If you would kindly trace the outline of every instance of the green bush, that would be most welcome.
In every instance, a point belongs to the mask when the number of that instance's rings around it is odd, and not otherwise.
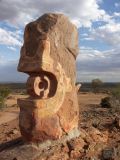
[[[11,92],[9,88],[5,88],[1,87],[0,90],[0,108],[3,108],[5,106],[4,101],[5,103],[5,98],[7,98],[7,97],[10,93]]]
[[[115,98],[117,97],[110,96],[112,97],[106,97],[102,99],[101,100],[101,104],[100,102],[101,107],[106,108],[111,108],[109,109],[113,112],[120,112],[120,99]]]
[[[100,105],[104,108],[111,108],[110,99],[110,97],[104,97],[106,98],[102,98],[101,101]]]
[[[119,84],[112,90],[111,94],[112,92],[112,96],[118,99],[120,99],[120,84]]]
[[[4,98],[2,97],[0,97],[0,109],[4,107]]]
[[[118,84],[115,88],[111,90],[111,96],[107,97],[106,97],[102,99],[100,105],[101,103],[101,107],[106,108],[111,108],[111,111],[114,112],[120,112],[120,84]]]
[[[6,98],[10,93],[10,89],[9,88],[5,88],[1,87],[0,90],[0,97]]]

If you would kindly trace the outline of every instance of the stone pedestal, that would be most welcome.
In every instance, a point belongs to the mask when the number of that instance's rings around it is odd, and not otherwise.
[[[71,139],[71,141],[75,138],[79,137],[79,131],[78,129],[74,129],[68,133],[69,134],[61,137],[63,138],[52,141],[54,140],[49,140],[39,143],[39,140],[38,143],[23,143],[25,142],[21,139],[15,140],[15,142],[11,142],[11,144],[7,145],[0,153],[0,160],[36,160],[49,159],[49,158],[53,160],[52,155],[54,154],[56,155],[54,159],[54,160],[58,160],[59,154],[58,156],[56,152],[59,152],[60,156],[61,154],[61,150],[65,144],[67,148],[67,143],[65,142],[70,142]],[[61,160],[66,160],[65,155],[65,154],[69,155],[68,153],[70,152],[68,148],[67,154],[63,149],[62,154],[64,158],[64,159]],[[79,140],[78,141],[79,143]]]

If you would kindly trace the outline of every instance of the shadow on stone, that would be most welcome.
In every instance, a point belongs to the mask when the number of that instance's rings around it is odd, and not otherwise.
[[[1,153],[4,149],[5,150],[19,146],[23,145],[24,143],[24,142],[22,138],[23,137],[19,137],[19,138],[13,140],[3,143],[0,144],[0,151]]]

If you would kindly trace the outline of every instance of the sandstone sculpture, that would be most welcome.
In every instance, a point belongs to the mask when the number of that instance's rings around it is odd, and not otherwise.
[[[25,29],[24,38],[24,43],[21,49],[21,55],[18,67],[18,71],[27,73],[29,76],[27,83],[27,91],[30,96],[25,99],[18,99],[18,104],[20,108],[20,115],[19,122],[21,133],[27,141],[38,142],[42,142],[46,140],[53,140],[58,139],[64,135],[69,133],[73,129],[78,127],[78,121],[79,113],[77,97],[77,90],[75,85],[76,77],[76,67],[75,63],[76,57],[78,53],[78,37],[77,28],[69,21],[67,17],[61,14],[45,14],[35,21],[28,24]]]

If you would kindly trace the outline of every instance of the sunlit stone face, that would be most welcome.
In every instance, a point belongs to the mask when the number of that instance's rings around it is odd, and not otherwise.
[[[48,38],[44,33],[42,34],[35,30],[32,31],[32,30],[33,29],[29,30],[29,27],[26,27],[24,35],[24,43],[21,49],[21,55],[18,67],[18,70],[22,72],[29,73],[38,73],[45,69],[44,66],[50,65],[48,67],[52,65],[53,65],[53,61],[50,57],[50,42]],[[46,70],[47,72],[47,67]]]

